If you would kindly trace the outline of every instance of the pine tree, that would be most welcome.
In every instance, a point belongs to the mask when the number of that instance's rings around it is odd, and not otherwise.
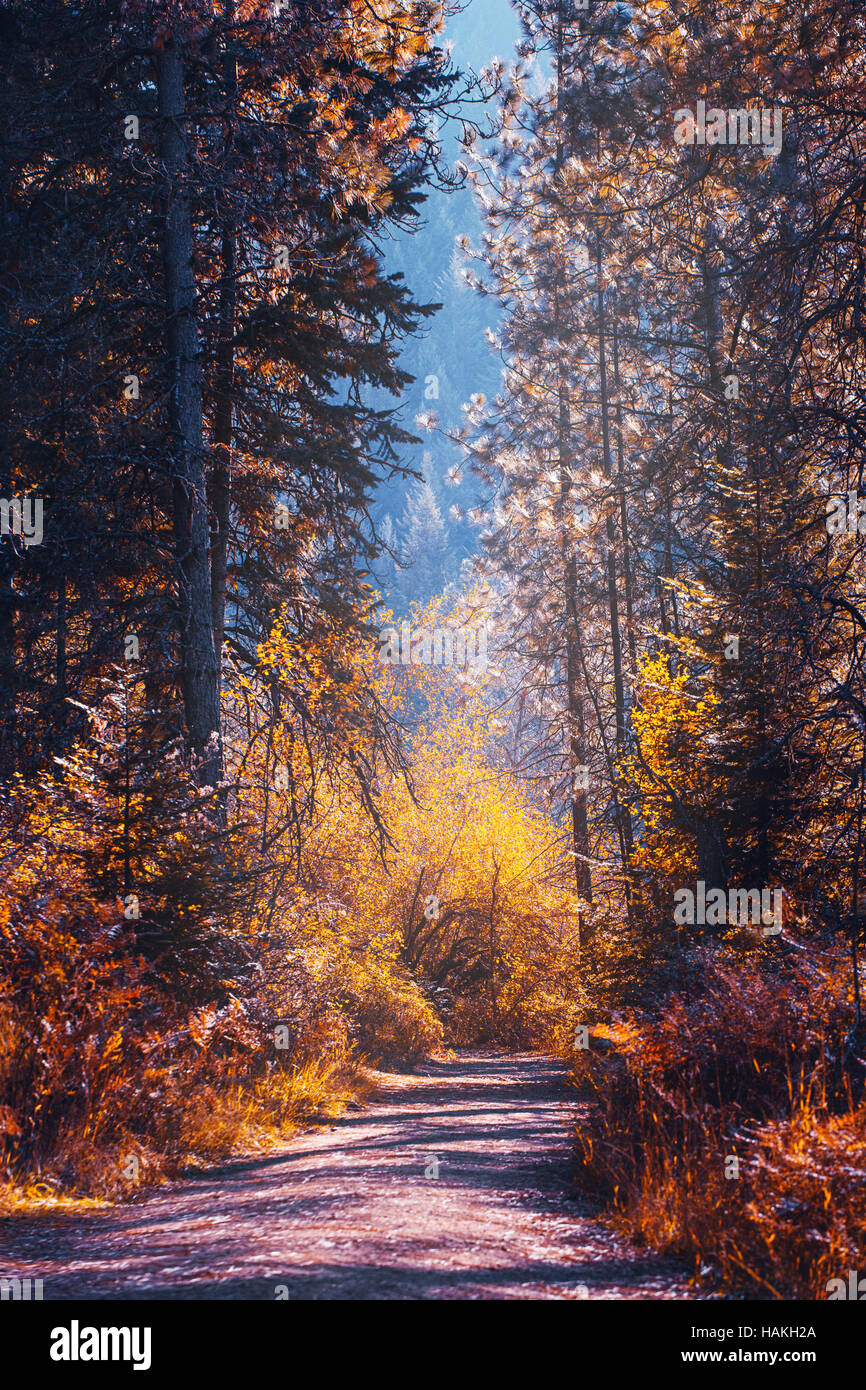
[[[169,708],[206,785],[218,779],[222,638],[228,637],[234,667],[257,670],[256,649],[279,617],[311,648],[339,622],[349,641],[368,621],[371,599],[366,577],[375,548],[367,518],[379,472],[395,472],[396,450],[412,439],[386,411],[362,403],[369,385],[399,395],[408,380],[395,361],[399,344],[424,315],[400,280],[383,272],[375,239],[388,224],[412,224],[427,159],[420,131],[451,85],[444,56],[435,46],[436,9],[422,2],[378,21],[327,2],[284,8],[130,3],[121,15],[100,0],[81,7],[51,6],[53,53],[46,82],[41,61],[20,57],[3,106],[3,121],[18,132],[9,146],[7,225],[29,226],[8,276],[7,455],[18,460],[8,486],[44,485],[48,523],[44,547],[4,551],[4,650],[24,658],[4,671],[7,771],[31,749],[35,762],[84,726],[65,701],[70,691],[87,700],[105,662],[117,662],[128,635],[136,636],[151,672],[151,694]],[[40,51],[39,16],[25,1],[5,7],[23,55]],[[43,635],[51,633],[57,655],[48,666]],[[30,728],[11,730],[25,705]]]
[[[449,552],[447,530],[430,484],[425,481],[417,481],[410,491],[399,524],[401,572],[398,582],[404,601],[424,602],[443,588],[449,576],[448,569]]]

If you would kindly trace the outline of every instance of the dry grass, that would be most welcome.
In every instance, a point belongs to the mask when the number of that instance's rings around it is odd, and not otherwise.
[[[825,1298],[827,1281],[859,1267],[866,1231],[866,1106],[853,1104],[851,1089],[839,1063],[840,1044],[850,1017],[843,961],[832,954],[781,968],[719,952],[701,959],[702,981],[695,998],[668,997],[649,1011],[594,1028],[590,1051],[572,1054],[573,1075],[590,1102],[576,1142],[583,1184],[606,1202],[616,1223],[653,1248],[688,1260],[723,1287],[761,1298]]]
[[[350,1053],[335,1058],[311,1060],[290,1068],[273,1067],[265,1075],[230,1084],[201,1082],[187,1090],[183,1104],[174,1111],[174,1132],[170,1145],[157,1147],[138,1134],[118,1137],[110,1143],[96,1143],[81,1132],[69,1129],[46,1158],[45,1168],[39,1180],[8,1181],[0,1190],[0,1216],[19,1216],[51,1209],[68,1210],[83,1209],[129,1198],[188,1169],[202,1169],[224,1162],[228,1157],[267,1152],[281,1145],[300,1129],[340,1114],[348,1104],[370,1095],[375,1086],[372,1074]],[[100,1129],[95,1117],[90,1129]]]
[[[110,1204],[105,1200],[93,1197],[73,1196],[58,1189],[50,1180],[40,1182],[30,1182],[23,1184],[7,1182],[0,1186],[0,1219],[10,1217],[21,1218],[41,1216],[55,1212],[73,1215],[90,1210],[104,1208]]]

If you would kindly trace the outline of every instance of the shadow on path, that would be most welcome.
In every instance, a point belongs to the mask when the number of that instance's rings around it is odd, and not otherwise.
[[[77,1215],[0,1222],[0,1274],[43,1278],[45,1299],[206,1299],[237,1300],[694,1298],[683,1272],[669,1262],[640,1255],[594,1220],[571,1182],[570,1160],[578,1103],[556,1062],[533,1054],[508,1055],[464,1050],[453,1060],[427,1062],[414,1073],[389,1076],[370,1108],[295,1138],[281,1153],[225,1166],[164,1187],[137,1204]]]

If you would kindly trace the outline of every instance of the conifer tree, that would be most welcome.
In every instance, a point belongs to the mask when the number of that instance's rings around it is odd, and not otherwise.
[[[447,577],[447,557],[448,547],[447,530],[430,483],[418,480],[409,492],[399,524],[401,573],[399,587],[405,600],[426,601],[444,587]]]

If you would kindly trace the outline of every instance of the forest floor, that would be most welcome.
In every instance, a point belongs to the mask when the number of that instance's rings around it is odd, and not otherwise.
[[[539,1055],[463,1049],[446,1060],[427,1060],[411,1074],[384,1074],[372,1104],[291,1140],[275,1155],[238,1162],[166,1185],[135,1203],[73,1215],[38,1216],[0,1222],[0,1275],[43,1278],[45,1299],[574,1299],[688,1299],[702,1296],[674,1263],[635,1251],[599,1222],[574,1188],[569,1161],[580,1102],[566,1086],[560,1064]]]

